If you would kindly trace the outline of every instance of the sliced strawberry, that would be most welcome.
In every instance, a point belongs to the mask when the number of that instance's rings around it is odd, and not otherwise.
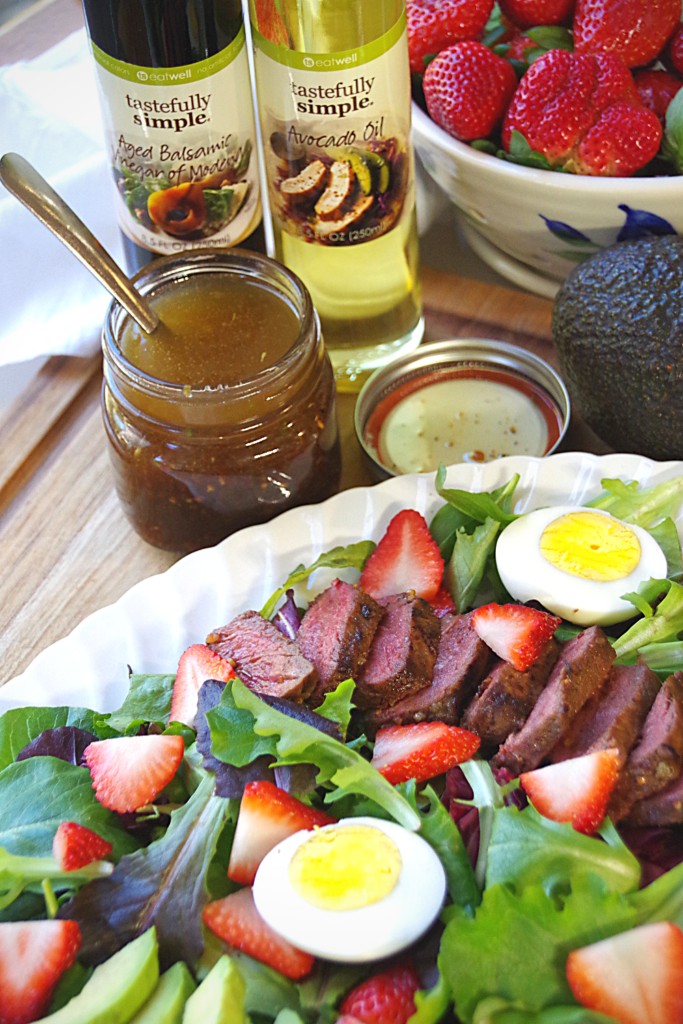
[[[108,856],[112,850],[112,844],[90,829],[78,823],[70,821],[66,821],[59,824],[53,840],[52,852],[62,870],[69,871],[75,870]]]
[[[430,533],[428,525],[423,516],[414,509],[403,510],[393,517],[377,546],[366,562],[360,577],[360,588],[375,599],[412,591],[419,597],[429,601],[435,597],[441,585],[444,568],[444,562],[438,546]]]
[[[225,897],[207,904],[202,913],[203,922],[212,932],[229,945],[270,966],[290,979],[298,980],[310,972],[314,963],[313,956],[294,947],[270,928],[257,911],[250,886],[238,890]]]
[[[230,879],[244,885],[251,885],[261,860],[275,845],[295,832],[333,823],[335,819],[325,813],[305,804],[270,782],[263,780],[250,782],[245,786],[233,840],[227,872]]]
[[[497,656],[510,663],[519,671],[524,672],[536,661],[545,645],[561,623],[561,619],[546,612],[522,605],[489,603],[474,610],[471,620],[473,626],[480,638]]]
[[[55,986],[64,972],[74,963],[81,944],[80,928],[74,920],[55,920],[45,921],[14,922],[0,923],[0,1024],[28,1024],[47,1013]]]
[[[573,994],[581,1005],[606,1015],[620,1024],[683,1024],[683,931],[672,922],[659,922],[641,926],[571,952],[567,958],[566,975]]]
[[[408,964],[400,964],[372,976],[361,983],[349,992],[342,1001],[340,1008],[342,1015],[366,1024],[405,1024],[408,1019],[416,1011],[415,994],[421,987],[420,979],[413,967]]]
[[[434,598],[429,601],[436,615],[441,618],[448,614],[456,613],[457,609],[455,603],[451,595],[444,586],[441,585]]]
[[[371,764],[392,784],[410,780],[425,781],[443,773],[473,756],[480,746],[480,737],[467,730],[435,721],[384,727],[377,732]]]
[[[198,692],[204,682],[210,679],[226,682],[236,675],[233,666],[225,659],[204,644],[194,644],[187,648],[180,657],[173,689],[169,721],[178,721],[192,727],[197,710]]]
[[[598,751],[542,767],[520,775],[520,781],[531,802],[539,813],[555,821],[571,823],[576,830],[588,834],[594,833],[605,817],[608,802],[617,780],[620,764],[619,752],[614,748]]]
[[[139,735],[141,736],[112,738],[93,742],[84,750],[84,760],[90,770],[97,799],[105,808],[122,813],[134,811],[152,801],[173,778],[183,758],[184,744],[182,737],[175,735]]]

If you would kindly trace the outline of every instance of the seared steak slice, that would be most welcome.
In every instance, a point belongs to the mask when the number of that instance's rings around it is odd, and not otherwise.
[[[521,729],[542,690],[557,659],[560,648],[558,642],[551,638],[545,646],[539,657],[529,670],[522,672],[516,670],[508,661],[498,660],[479,686],[473,699],[466,709],[460,723],[464,727],[476,733],[481,737],[483,750],[493,751],[504,742],[510,734]]]
[[[626,819],[628,825],[651,827],[659,827],[683,824],[683,772],[677,780],[655,795],[639,801],[634,806]]]
[[[493,767],[505,767],[515,775],[538,767],[556,746],[588,699],[603,687],[615,656],[613,648],[600,628],[593,625],[565,644],[545,686],[521,729],[509,736],[492,760]]]
[[[645,721],[640,739],[629,755],[609,804],[608,813],[615,822],[627,816],[637,802],[651,797],[665,789],[679,778],[683,769],[683,673],[677,671],[663,683]]]
[[[387,708],[378,708],[367,713],[362,719],[369,734],[382,725],[395,723],[402,724],[427,720],[441,720],[449,724],[457,724],[463,708],[470,698],[487,668],[492,654],[471,625],[471,615],[447,615],[441,621],[441,632],[438,651],[430,685]]]
[[[355,698],[359,708],[381,707],[385,708],[429,685],[431,681],[439,643],[441,624],[430,605],[422,599],[406,594],[399,594],[380,599],[384,614],[373,639],[368,656],[357,683]]]
[[[334,689],[341,681],[350,678],[357,680],[384,612],[375,600],[358,588],[344,581],[337,580],[313,600],[304,616],[296,638],[300,652],[317,668],[318,682],[311,699],[311,704],[319,704],[327,692]]]
[[[317,672],[312,663],[302,655],[296,643],[286,637],[271,623],[255,611],[248,611],[239,615],[226,625],[210,633],[206,640],[208,646],[233,664],[239,677],[244,684],[258,694],[293,699],[302,699],[310,693],[317,683]]]
[[[629,753],[639,737],[646,717],[660,689],[660,678],[642,661],[630,666],[614,666],[603,689],[587,702],[577,716],[571,728],[552,753],[551,760],[556,761],[583,755],[598,750],[612,748],[619,751],[622,765],[626,762]]]

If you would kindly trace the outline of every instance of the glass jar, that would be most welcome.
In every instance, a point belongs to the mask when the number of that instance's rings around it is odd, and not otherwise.
[[[134,277],[138,291],[147,296],[162,317],[162,325],[150,336],[143,335],[117,301],[110,305],[103,330],[104,375],[103,414],[118,498],[133,527],[149,544],[183,553],[216,543],[239,528],[264,522],[296,505],[321,501],[338,490],[341,468],[333,372],[322,341],[318,318],[306,288],[294,273],[267,257],[235,249],[228,251],[202,250],[157,260]],[[187,287],[225,290],[226,323],[217,323],[215,331],[222,331],[222,354],[205,327],[198,338],[186,330],[162,336],[157,368],[153,351],[142,360],[138,355],[152,339],[158,345],[158,332],[173,322],[174,303],[181,303]],[[255,371],[224,355],[247,301],[266,310],[257,343],[266,361]],[[286,304],[282,312],[292,317],[292,342],[285,352],[268,361],[268,335],[272,305]],[[168,373],[166,345],[189,347],[189,362],[196,360],[195,380]],[[136,330],[141,346],[131,346],[130,337]],[[273,321],[273,333],[281,338],[280,322]],[[210,369],[209,383],[200,371]]]

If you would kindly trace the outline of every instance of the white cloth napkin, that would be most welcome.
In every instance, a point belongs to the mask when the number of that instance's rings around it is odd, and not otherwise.
[[[36,59],[0,68],[0,153],[15,152],[27,158],[82,219],[113,257],[123,266],[122,248],[114,211],[114,189],[107,166],[96,80],[85,32],[82,28]],[[100,345],[100,330],[109,300],[108,293],[71,253],[12,196],[0,184],[0,366],[54,354],[83,356],[95,353]],[[445,201],[418,163],[417,198],[419,229],[423,234],[439,215]]]

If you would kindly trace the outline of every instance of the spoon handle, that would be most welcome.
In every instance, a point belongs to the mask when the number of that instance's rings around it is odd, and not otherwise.
[[[7,153],[0,158],[0,179],[7,189],[21,202],[83,263],[147,333],[151,333],[159,325],[159,319],[118,265],[86,226],[75,213],[26,159],[16,153]]]

